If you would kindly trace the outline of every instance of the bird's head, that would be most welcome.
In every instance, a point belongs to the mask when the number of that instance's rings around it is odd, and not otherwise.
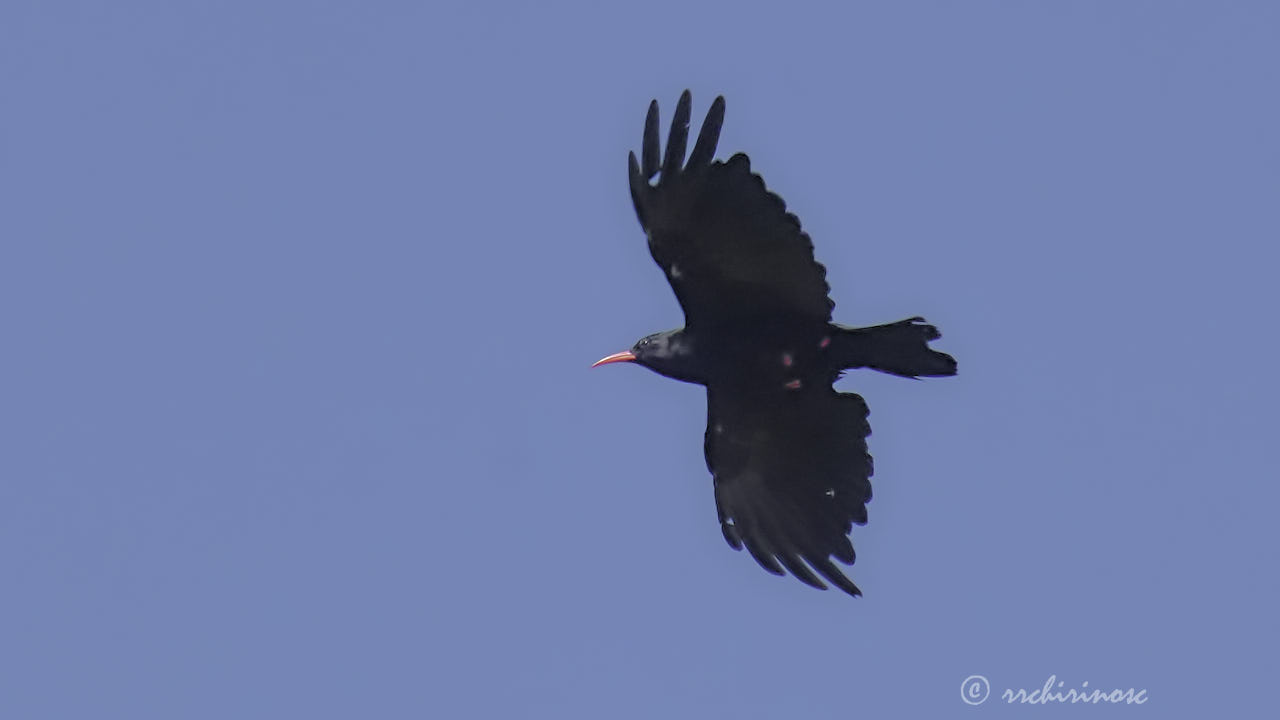
[[[620,362],[630,362],[640,365],[660,374],[677,380],[700,383],[704,382],[696,371],[691,340],[682,328],[651,334],[637,341],[630,350],[615,353],[599,360],[591,367]]]

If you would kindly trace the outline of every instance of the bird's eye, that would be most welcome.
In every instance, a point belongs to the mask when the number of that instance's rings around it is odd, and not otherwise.
[[[650,339],[646,338],[641,340],[640,345],[642,347],[644,347],[650,344]]]

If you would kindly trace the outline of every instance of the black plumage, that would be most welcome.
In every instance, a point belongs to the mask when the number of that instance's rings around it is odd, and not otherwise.
[[[831,561],[853,564],[856,555],[848,536],[853,524],[866,523],[873,461],[867,451],[867,407],[860,395],[836,392],[832,384],[847,369],[865,367],[906,377],[955,375],[956,363],[950,356],[927,347],[940,333],[920,317],[868,328],[851,328],[832,323],[825,268],[814,260],[812,242],[780,198],[767,190],[743,153],[724,161],[713,161],[725,110],[723,97],[713,102],[687,162],[685,158],[691,106],[688,90],[678,101],[664,156],[660,152],[658,106],[651,102],[646,119],[640,161],[631,153],[628,166],[631,195],[653,257],[667,277],[685,314],[685,327],[644,337],[631,350],[609,356],[596,363],[634,362],[668,377],[707,386],[708,420],[704,441],[706,461],[713,477],[717,511],[725,539],[735,549],[745,548],[769,573],[790,573],[812,587],[825,589],[824,579],[856,597],[859,590]]]

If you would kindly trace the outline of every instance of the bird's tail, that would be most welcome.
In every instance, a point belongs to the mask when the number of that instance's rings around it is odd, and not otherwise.
[[[839,358],[843,370],[864,367],[904,377],[937,376],[956,375],[957,363],[950,355],[930,349],[927,343],[942,336],[935,326],[926,324],[922,317],[914,317],[894,323],[864,328],[838,327],[839,331],[833,339],[835,357]]]

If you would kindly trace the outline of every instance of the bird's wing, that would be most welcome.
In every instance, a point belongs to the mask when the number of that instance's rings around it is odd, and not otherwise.
[[[651,103],[646,120],[640,162],[632,152],[628,160],[631,194],[641,225],[645,229],[652,255],[667,276],[686,315],[686,325],[715,324],[742,318],[777,317],[829,320],[833,306],[823,266],[814,260],[812,242],[780,197],[766,190],[761,176],[752,173],[747,155],[735,154],[727,162],[713,161],[725,110],[722,96],[712,104],[687,163],[685,157],[690,115],[691,94],[685,90],[676,108],[664,157],[660,161],[657,102]]]
[[[826,588],[818,575],[853,596],[861,595],[858,589],[832,562],[832,557],[850,566],[856,557],[848,536],[853,524],[864,524],[867,519],[866,504],[871,498],[872,459],[867,452],[866,437],[870,434],[865,401],[856,394],[838,393],[829,386],[765,394],[708,386],[708,425],[704,442],[707,464],[713,475],[717,510],[725,540],[736,550],[745,547],[763,568],[781,576],[786,570],[805,583],[820,589]]]

